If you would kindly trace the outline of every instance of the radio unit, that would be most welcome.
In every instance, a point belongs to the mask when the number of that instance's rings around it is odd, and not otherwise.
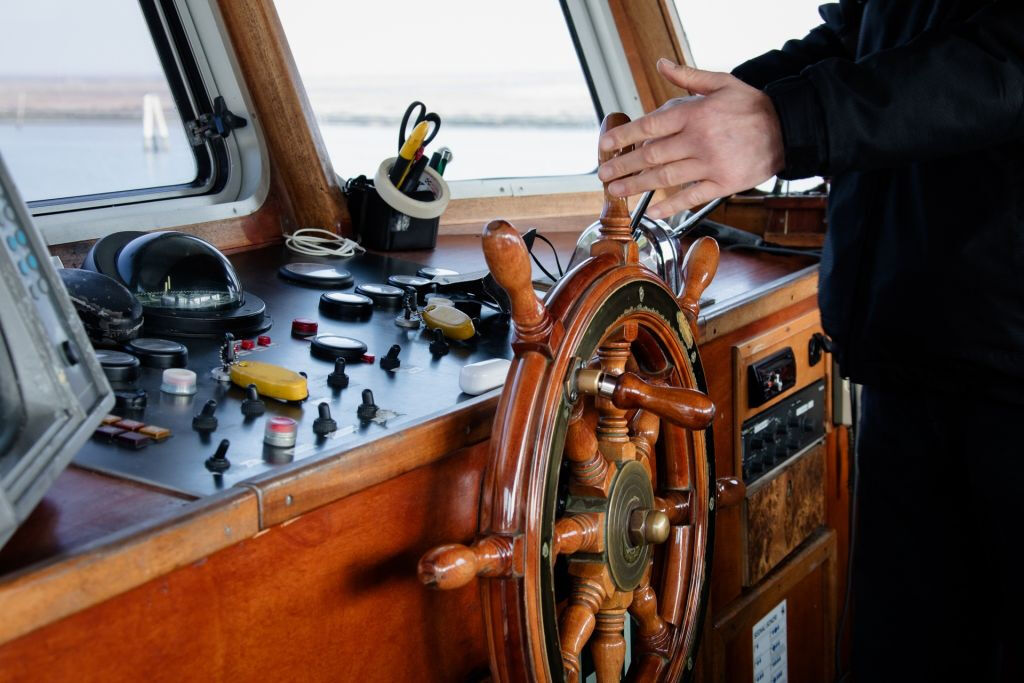
[[[745,483],[749,484],[822,439],[825,433],[825,380],[819,381],[797,392],[788,399],[743,422],[741,430],[742,477]]]

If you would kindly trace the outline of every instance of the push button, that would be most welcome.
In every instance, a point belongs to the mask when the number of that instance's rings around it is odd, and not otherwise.
[[[27,245],[27,234],[22,230],[18,230],[16,234],[16,239],[18,244],[22,246]]]
[[[19,248],[16,240],[13,235],[9,235],[6,239],[6,242],[10,250],[15,251]]]
[[[26,260],[29,268],[33,270],[38,270],[39,264],[37,257],[33,254],[29,254]]]
[[[18,262],[19,269],[22,275],[25,276],[29,275],[30,270],[28,265],[27,260],[22,260]]]

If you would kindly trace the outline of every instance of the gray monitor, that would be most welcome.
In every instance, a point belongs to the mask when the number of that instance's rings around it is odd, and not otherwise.
[[[62,282],[51,261],[46,247],[0,156],[0,547],[7,541],[21,522],[26,518],[112,406],[115,399]]]

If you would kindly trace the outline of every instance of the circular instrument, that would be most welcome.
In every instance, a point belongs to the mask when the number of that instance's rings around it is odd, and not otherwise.
[[[458,275],[458,272],[447,268],[424,266],[417,271],[417,275],[424,278],[431,279],[441,276],[451,276]]]
[[[284,278],[302,284],[325,288],[346,287],[353,283],[353,277],[350,271],[327,264],[308,262],[287,263],[279,268],[279,275]]]
[[[742,498],[742,485],[735,480],[715,482],[710,425],[714,415],[695,340],[698,301],[717,268],[718,247],[711,239],[696,241],[687,256],[684,292],[678,297],[655,273],[640,264],[625,200],[605,195],[601,239],[594,243],[590,258],[560,281],[542,303],[533,292],[529,254],[518,232],[505,221],[492,221],[484,230],[483,247],[491,273],[509,295],[514,326],[514,358],[497,408],[481,504],[479,536],[469,545],[444,545],[427,552],[419,562],[420,581],[437,589],[453,589],[479,578],[494,680],[583,681],[591,671],[582,654],[587,647],[598,681],[677,681],[691,675],[706,605],[716,507]],[[607,117],[603,130],[629,119],[620,114]],[[626,672],[627,628],[632,651]]]
[[[127,384],[135,381],[140,375],[140,360],[129,353],[106,349],[97,349],[96,354],[97,360],[99,361],[104,373],[112,384]]]
[[[180,343],[169,340],[155,338],[141,337],[129,342],[126,346],[126,350],[137,357],[143,366],[162,369],[169,368],[183,368],[187,366],[188,358],[188,352],[186,347]]]
[[[310,350],[313,356],[326,360],[333,361],[338,358],[342,358],[348,361],[359,361],[367,351],[367,345],[360,340],[344,336],[332,334],[322,334],[312,338]]]
[[[358,285],[355,291],[357,293],[370,298],[375,305],[386,308],[395,308],[401,306],[404,298],[404,290],[398,287],[388,284],[367,283]]]
[[[370,317],[372,313],[373,301],[370,297],[358,293],[340,292],[329,292],[321,295],[319,303],[319,310],[324,316],[346,319],[361,319]]]

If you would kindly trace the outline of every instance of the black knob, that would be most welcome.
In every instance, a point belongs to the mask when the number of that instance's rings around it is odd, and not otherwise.
[[[215,400],[211,399],[206,402],[199,414],[195,415],[192,422],[193,429],[201,433],[210,433],[217,429],[218,421],[214,413],[216,409],[217,403]]]
[[[754,438],[750,444],[751,449],[757,450],[764,446],[764,441],[760,438]]]
[[[265,404],[259,397],[258,391],[255,384],[249,384],[247,388],[247,398],[243,400],[241,407],[242,414],[247,418],[257,417],[263,415],[265,411]]]
[[[401,363],[399,356],[401,349],[399,345],[396,344],[391,346],[386,355],[380,359],[379,363],[381,368],[388,371],[392,371],[399,367]]]
[[[362,421],[368,421],[373,419],[376,415],[378,411],[378,407],[374,402],[373,392],[369,389],[362,390],[362,403],[357,409],[357,417]]]
[[[346,360],[340,357],[335,359],[335,366],[333,371],[328,375],[327,382],[330,387],[336,389],[340,389],[347,388],[349,384],[349,378],[346,373]]]
[[[324,436],[337,430],[337,422],[331,418],[330,405],[326,402],[321,402],[318,406],[318,412],[319,416],[314,420],[313,427],[314,433],[318,436]]]
[[[215,453],[205,461],[205,465],[208,470],[216,474],[221,474],[232,466],[226,456],[226,453],[230,444],[229,440],[223,439],[220,443]]]

